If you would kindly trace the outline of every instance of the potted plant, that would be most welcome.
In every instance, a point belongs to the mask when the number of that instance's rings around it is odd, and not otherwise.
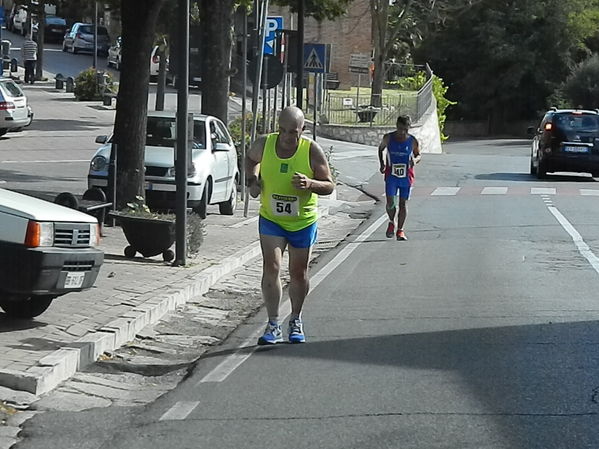
[[[360,105],[357,114],[360,122],[372,122],[377,114],[379,109],[374,106],[370,105]]]
[[[169,262],[173,260],[175,255],[170,248],[176,240],[176,218],[174,214],[167,214],[152,212],[145,203],[144,198],[139,196],[132,202],[127,204],[127,209],[110,213],[121,227],[129,245],[123,250],[126,257],[132,258],[139,252],[145,257],[150,257],[162,254],[163,260]],[[205,226],[202,220],[194,214],[189,214],[187,222],[187,250],[189,254],[196,253],[203,241],[204,231]]]

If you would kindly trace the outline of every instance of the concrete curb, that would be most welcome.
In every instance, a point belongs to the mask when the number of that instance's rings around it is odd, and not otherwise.
[[[101,354],[115,350],[134,338],[143,327],[158,322],[165,314],[195,297],[204,294],[223,277],[260,255],[260,246],[258,240],[247,247],[226,258],[220,263],[199,272],[194,282],[155,296],[151,293],[143,304],[132,309],[119,318],[96,331],[81,337],[74,345],[64,347],[41,359],[38,365],[24,371],[0,370],[0,384],[6,387],[31,393],[37,396],[49,392],[62,382],[71,377],[80,369],[96,361]]]

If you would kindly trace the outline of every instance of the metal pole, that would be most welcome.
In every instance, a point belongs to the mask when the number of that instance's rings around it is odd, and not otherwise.
[[[314,81],[314,94],[313,98],[314,102],[313,107],[314,105],[314,110],[313,131],[313,137],[314,141],[316,141],[317,135],[317,127],[318,111],[317,98],[318,80],[319,74],[315,72]]]
[[[246,101],[247,79],[247,36],[248,30],[247,7],[244,7],[243,31],[242,48],[242,103],[241,132],[241,197],[246,199],[246,175],[245,171],[246,167],[246,118],[247,106]],[[244,209],[244,217],[247,217],[247,213]]]
[[[303,68],[304,62],[304,26],[305,4],[305,0],[298,0],[298,19],[297,42],[297,63],[296,94],[296,106],[303,109],[303,82],[304,72]]]
[[[186,240],[187,202],[188,144],[188,114],[189,74],[189,20],[190,0],[179,0],[177,13],[179,30],[178,40],[179,44],[178,54],[180,55],[179,64],[177,69],[178,77],[177,96],[176,129],[176,156],[175,160],[176,200],[176,254],[173,266],[182,266],[186,264],[187,248]]]
[[[359,101],[359,96],[361,81],[361,73],[358,73],[358,83],[356,97],[356,122],[358,121]]]
[[[93,26],[94,31],[93,64],[93,68],[96,69],[98,64],[97,53],[98,48],[97,47],[97,42],[98,40],[97,35],[98,13],[98,5],[96,0],[94,3],[94,28]]]
[[[264,49],[266,34],[268,7],[269,0],[263,0],[262,9],[260,16],[260,35],[258,43],[258,60],[256,66],[256,70],[255,83],[253,87],[253,100],[252,104],[253,114],[253,123],[251,137],[251,141],[253,142],[256,136],[257,122],[258,99],[260,88],[262,85],[262,70],[264,55]]]

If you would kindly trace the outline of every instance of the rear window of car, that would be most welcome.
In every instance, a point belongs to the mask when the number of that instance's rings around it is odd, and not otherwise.
[[[94,33],[93,28],[91,25],[85,25],[87,26],[83,26],[80,28],[80,32],[84,34],[92,34]],[[98,35],[108,35],[108,32],[106,28],[102,27],[98,26],[100,27],[97,27],[97,31]]]
[[[8,96],[17,98],[25,96],[24,95],[22,91],[14,82],[10,81],[3,81],[1,82],[0,83],[0,89],[2,89],[2,92],[4,96]]]
[[[63,18],[52,16],[47,16],[46,19],[46,24],[53,25],[66,26],[66,20]]]
[[[562,130],[591,131],[599,130],[599,115],[591,114],[580,114],[567,113],[563,114],[556,114],[553,118],[553,123]]]
[[[154,117],[148,117],[147,124],[146,145],[150,146],[169,147],[174,148],[176,139],[176,121],[174,118]],[[205,138],[205,122],[194,120],[194,149],[206,149]]]

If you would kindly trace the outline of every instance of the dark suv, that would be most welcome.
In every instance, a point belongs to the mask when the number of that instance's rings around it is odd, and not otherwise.
[[[599,110],[565,109],[553,108],[546,113],[537,129],[529,128],[529,134],[533,135],[531,151],[530,174],[536,174],[539,179],[544,178],[548,172],[584,172],[591,173],[593,177],[599,177]]]

